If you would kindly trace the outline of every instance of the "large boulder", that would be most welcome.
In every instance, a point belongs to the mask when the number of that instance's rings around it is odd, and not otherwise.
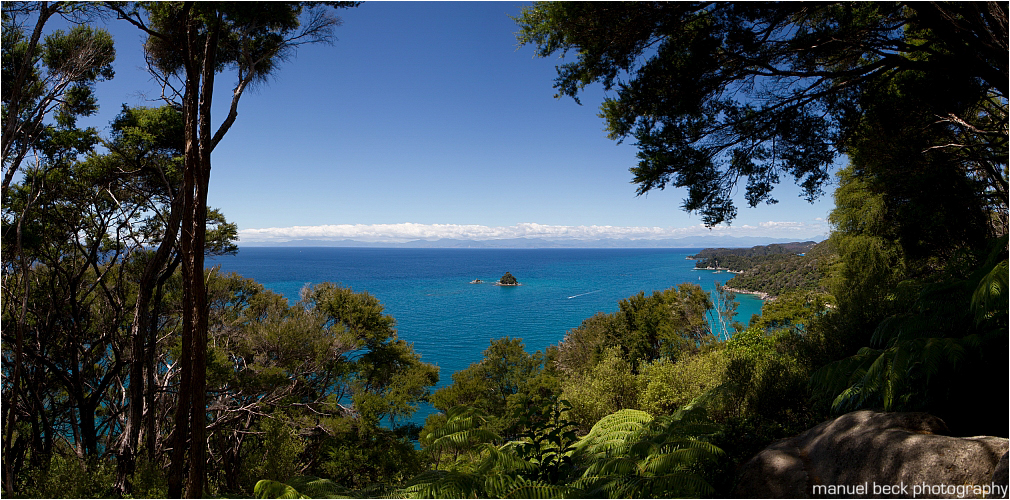
[[[822,423],[794,437],[775,442],[741,467],[734,495],[740,498],[853,498],[993,498],[1006,497],[1006,464],[1001,477],[994,477],[998,464],[1008,451],[1008,439],[988,436],[964,438],[947,436],[948,429],[941,419],[925,413],[882,413],[865,410],[850,413]]]

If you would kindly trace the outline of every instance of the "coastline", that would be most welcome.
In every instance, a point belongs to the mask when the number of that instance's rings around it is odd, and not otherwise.
[[[706,270],[719,271],[723,271],[735,274],[741,274],[745,272],[742,270],[733,270],[728,268],[722,267],[695,267],[692,269],[699,270]],[[689,260],[694,260],[693,258]]]
[[[742,294],[755,295],[760,299],[764,301],[773,301],[776,297],[772,295],[765,292],[747,290],[729,287],[722,287],[726,290],[738,294]]]
[[[738,294],[754,295],[763,301],[773,301],[777,297],[766,292],[749,290],[724,286],[725,290]],[[720,271],[732,274],[743,274],[745,271],[733,270],[727,268],[719,267],[712,268],[712,267],[699,268],[695,267],[694,270],[704,270],[720,272]]]

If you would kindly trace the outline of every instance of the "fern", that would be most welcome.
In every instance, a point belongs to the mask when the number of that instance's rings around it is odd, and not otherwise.
[[[538,481],[520,479],[513,482],[508,490],[501,493],[500,498],[536,499],[569,498],[576,490],[567,486],[545,484]]]
[[[254,487],[254,497],[264,499],[270,498],[287,499],[302,499],[309,498],[332,499],[359,498],[371,498],[381,496],[384,492],[383,485],[373,485],[362,490],[350,490],[328,479],[324,479],[312,476],[299,476],[288,479],[286,483],[274,480],[259,480]]]
[[[899,286],[898,295],[914,293],[914,299],[906,312],[888,317],[879,323],[871,338],[871,347],[864,347],[853,356],[828,364],[813,374],[810,382],[823,395],[832,397],[832,411],[839,413],[869,407],[880,407],[887,411],[924,409],[934,400],[942,398],[953,382],[966,359],[984,359],[987,346],[1002,347],[1004,354],[1007,331],[1008,305],[1007,291],[1008,271],[1006,254],[1007,237],[998,239],[987,261],[969,277],[924,285],[904,283]]]
[[[350,498],[355,498],[368,495],[362,495],[358,492],[350,490],[328,479],[323,479],[312,476],[300,476],[292,478],[287,481],[288,485],[310,498],[325,498],[329,499]]]
[[[659,497],[698,496],[713,492],[712,487],[696,472],[700,464],[711,461],[723,451],[701,438],[719,429],[706,421],[703,409],[695,408],[657,419],[644,411],[624,409],[598,420],[588,434],[571,446],[564,445],[570,423],[557,419],[546,420],[532,432],[535,436],[497,446],[485,442],[475,447],[484,458],[473,473],[454,471],[430,471],[415,478],[398,493],[409,498],[488,498]],[[575,473],[556,474],[558,465],[572,461]],[[450,420],[467,418],[471,410],[461,409],[452,411]],[[442,437],[465,431],[468,427],[464,425],[446,433]]]
[[[713,432],[717,428],[700,420],[701,410],[680,412],[674,416],[655,419],[645,412],[637,410],[621,410],[600,420],[576,447],[576,460],[585,465],[583,477],[574,484],[583,489],[583,493],[592,496],[604,495],[612,498],[654,496],[662,497],[681,496],[699,496],[713,491],[712,487],[693,471],[698,464],[710,461],[722,453],[721,449],[697,438],[707,432]]]
[[[254,487],[254,497],[262,499],[290,499],[311,498],[301,494],[300,492],[291,486],[279,481],[271,480],[259,480]]]
[[[975,313],[976,323],[981,323],[996,316],[1001,309],[1006,309],[1008,280],[1008,260],[1003,260],[996,265],[980,282],[972,297],[972,307]]]
[[[427,448],[434,451],[467,452],[473,450],[478,444],[499,441],[500,437],[496,434],[482,427],[487,424],[487,414],[476,408],[462,405],[450,409],[447,413],[447,420],[444,425],[429,434],[427,438],[431,443]]]
[[[456,471],[440,471],[436,470],[426,472],[412,479],[405,488],[399,492],[407,498],[465,498],[484,497],[483,493],[484,489],[481,478],[477,475]]]

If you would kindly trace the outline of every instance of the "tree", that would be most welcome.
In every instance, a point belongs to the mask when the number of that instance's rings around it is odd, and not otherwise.
[[[726,365],[730,362],[721,344],[717,344],[720,348],[707,349],[689,356],[684,356],[674,362],[666,359],[657,360],[644,366],[639,375],[639,384],[640,388],[638,401],[635,407],[655,415],[669,415],[688,405],[691,401],[719,385],[725,377]]]
[[[616,411],[628,408],[637,408],[639,389],[639,382],[632,370],[629,362],[623,358],[618,348],[610,348],[604,352],[600,361],[586,373],[567,377],[562,384],[562,398],[570,403],[569,416],[578,426],[580,432],[588,432],[595,422],[607,415]]]
[[[13,345],[11,370],[5,380],[6,391],[3,436],[3,475],[5,491],[9,496],[13,491],[15,462],[12,458],[13,433],[17,425],[22,395],[26,325],[31,282],[28,278],[32,259],[23,256],[21,222],[34,217],[36,197],[29,193],[18,202],[18,211],[12,210],[11,185],[30,153],[34,153],[30,168],[37,171],[64,166],[93,148],[97,141],[97,130],[76,128],[76,117],[93,113],[98,109],[92,93],[95,82],[113,77],[111,63],[115,56],[112,38],[107,32],[75,24],[87,18],[90,7],[63,2],[4,2],[2,10],[2,152],[3,176],[0,195],[4,209],[4,260],[3,285],[5,306],[12,300],[21,306],[19,312],[9,315],[5,312],[5,334],[14,329],[14,339],[5,336],[5,345]],[[56,30],[44,36],[47,23],[55,16],[61,16],[75,25],[67,32]],[[37,196],[42,185],[26,184]],[[34,19],[36,25],[28,32],[25,24]],[[34,406],[25,401],[24,409]]]
[[[1006,140],[1007,60],[1007,5],[1000,3],[864,3],[802,4],[666,2],[606,3],[547,2],[524,8],[517,18],[519,45],[533,44],[539,57],[577,52],[576,60],[559,66],[555,86],[559,95],[576,98],[584,87],[597,81],[617,96],[604,99],[600,113],[613,140],[636,139],[639,163],[631,169],[640,195],[669,185],[688,189],[683,209],[701,214],[706,226],[732,221],[737,212],[731,196],[738,181],[745,177],[747,204],[775,203],[770,192],[784,174],[794,178],[809,201],[819,195],[837,152],[844,152],[865,110],[859,97],[865,88],[912,72],[945,81],[944,92],[954,91],[957,100],[945,100],[935,127],[959,130],[963,139],[954,143],[934,143],[928,147],[955,149],[976,163],[970,174],[983,180],[1005,206],[1008,186],[998,166],[1005,158],[993,154]]]
[[[92,88],[96,82],[111,79],[114,75],[111,64],[116,56],[113,41],[108,32],[80,24],[88,19],[94,8],[89,5],[59,2],[8,2],[3,5],[2,78],[3,126],[2,141],[3,175],[1,196],[5,201],[12,181],[30,151],[39,149],[52,140],[57,130],[73,129],[77,116],[89,116],[98,110]],[[42,38],[46,25],[56,15],[75,24],[68,32],[56,30]],[[34,19],[36,25],[26,34],[25,23]],[[55,118],[56,125],[45,125],[45,120]],[[87,151],[87,141],[84,149],[77,149],[78,154]]]
[[[331,29],[340,22],[320,8],[308,8],[305,24],[301,23],[303,7],[301,3],[275,3],[268,6],[230,3],[186,3],[125,4],[107,3],[108,8],[143,31],[148,37],[145,47],[151,72],[162,84],[165,99],[182,111],[184,127],[184,165],[180,192],[182,272],[185,283],[181,362],[182,385],[179,394],[169,494],[174,497],[182,496],[182,478],[188,450],[189,475],[186,485],[187,497],[201,497],[205,492],[205,399],[207,324],[203,250],[206,238],[206,203],[212,152],[237,118],[239,101],[249,85],[268,76],[295,46],[331,41]],[[226,69],[234,68],[236,80],[227,116],[216,129],[212,128],[211,114],[215,76]],[[336,2],[334,7],[349,7],[357,4]]]
[[[521,339],[504,338],[492,339],[488,348],[483,353],[483,359],[452,375],[453,384],[436,391],[431,400],[434,407],[444,412],[459,405],[471,406],[487,414],[489,422],[488,429],[507,439],[514,437],[520,431],[518,418],[514,416],[516,409],[548,400],[559,392],[558,382],[551,369],[549,357],[538,351],[533,354],[526,353]]]
[[[649,297],[642,292],[619,301],[617,312],[609,314],[599,313],[587,319],[578,327],[567,332],[557,349],[557,363],[559,371],[569,377],[585,377],[605,357],[604,353],[610,349],[618,349],[621,356],[636,373],[645,363],[658,359],[676,360],[686,353],[695,351],[716,338],[715,323],[730,318],[735,307],[733,300],[720,299],[721,309],[715,310],[712,298],[697,285],[686,283],[663,291],[654,291]]]
[[[229,491],[237,493],[258,479],[286,480],[307,470],[325,473],[347,485],[362,486],[389,477],[392,462],[405,469],[413,450],[396,420],[414,413],[438,378],[438,368],[422,362],[412,346],[397,338],[393,320],[373,296],[325,283],[304,290],[302,300],[292,306],[281,296],[265,290],[262,285],[236,275],[213,272],[208,275],[211,320],[210,343],[208,347],[208,393],[214,395],[208,408],[208,446],[213,452],[212,468]],[[346,450],[355,459],[346,461],[337,456]],[[389,431],[379,427],[383,419],[388,419]]]
[[[974,94],[955,93],[949,79],[908,72],[885,83],[868,86],[861,98],[866,112],[850,149],[851,166],[842,171],[831,221],[836,226],[832,239],[839,252],[833,293],[839,307],[821,320],[825,335],[844,340],[843,358],[823,367],[815,376],[817,392],[836,413],[864,407],[882,407],[888,410],[926,410],[943,417],[955,432],[992,433],[1000,425],[979,409],[981,400],[1000,405],[999,401],[983,395],[975,380],[1001,379],[1006,370],[1006,304],[983,299],[1003,293],[1006,276],[1006,202],[985,172],[995,166],[1006,183],[1006,138],[968,147],[972,135],[957,127],[937,127],[937,121],[951,101],[970,100],[979,105]],[[980,110],[976,120],[989,113]],[[984,149],[990,160],[978,155]]]
[[[28,378],[20,389],[4,380],[4,398],[11,410],[3,422],[13,445],[9,472],[12,477],[65,460],[79,460],[104,471],[106,455],[116,454],[117,488],[125,488],[135,457],[122,451],[136,449],[140,436],[146,436],[150,463],[156,461],[159,442],[157,408],[172,408],[162,397],[175,371],[169,363],[158,365],[160,336],[171,329],[171,309],[165,314],[162,291],[179,263],[173,246],[168,248],[173,261],[148,280],[146,273],[157,252],[150,249],[171,235],[166,221],[179,183],[181,128],[178,112],[168,108],[126,108],[111,124],[111,139],[102,141],[108,152],[79,158],[65,142],[51,141],[52,153],[24,169],[21,179],[13,181],[3,215],[4,323],[15,317],[20,327],[3,331],[4,367],[11,366],[20,345],[23,356],[17,369]],[[207,252],[227,252],[234,248],[234,225],[212,209],[214,230],[209,235]],[[75,457],[57,457],[59,440],[66,438],[76,449]],[[74,143],[75,133],[55,136]]]
[[[562,341],[558,343],[557,356],[558,371],[569,377],[587,372],[600,361],[607,347],[615,345],[615,339],[622,339],[625,335],[627,325],[621,316],[599,312],[593,316],[582,321],[579,327],[569,330]]]
[[[988,383],[983,389],[978,380],[1002,381],[1007,368],[1006,300],[988,300],[1005,293],[1007,237],[993,238],[992,227],[980,204],[971,202],[981,193],[944,199],[901,195],[905,187],[874,184],[872,175],[858,176],[852,168],[844,170],[831,220],[838,226],[834,235],[840,256],[836,269],[834,292],[839,307],[818,321],[826,335],[844,340],[841,359],[824,366],[813,376],[814,388],[836,413],[864,407],[880,407],[895,411],[929,411],[942,417],[955,432],[979,434],[997,432],[1002,421],[980,409],[1005,403],[991,395],[1006,393]],[[926,185],[934,174],[908,169],[908,185]],[[915,217],[889,218],[888,211],[897,210],[914,213]],[[905,223],[922,229],[915,238],[907,238]],[[933,228],[919,224],[920,220],[951,221]],[[944,186],[955,193],[965,186],[949,183]],[[950,227],[955,217],[964,224]],[[872,164],[862,166],[872,172]]]
[[[683,351],[694,351],[703,343],[713,339],[713,327],[706,318],[713,307],[712,298],[696,284],[687,283],[662,291],[654,291],[650,297],[642,292],[620,301],[618,314],[622,316],[626,325],[626,337],[617,341],[616,345],[623,350],[632,367],[637,370],[640,364],[660,358],[677,359]],[[715,311],[721,319],[724,311]]]
[[[151,207],[142,224],[142,234],[149,245],[157,245],[154,251],[141,252],[137,260],[142,263],[130,327],[131,353],[129,377],[130,401],[124,435],[117,450],[119,475],[116,488],[123,494],[130,489],[126,479],[135,469],[135,460],[142,428],[146,425],[148,459],[153,462],[156,456],[157,438],[154,428],[155,398],[155,362],[157,346],[157,319],[163,285],[181,263],[176,245],[181,219],[179,188],[181,183],[183,144],[183,124],[181,112],[169,106],[154,108],[124,108],[112,125],[112,138],[104,143],[110,152],[105,157],[122,171],[140,179],[137,196],[146,199]],[[149,417],[144,421],[144,406]]]

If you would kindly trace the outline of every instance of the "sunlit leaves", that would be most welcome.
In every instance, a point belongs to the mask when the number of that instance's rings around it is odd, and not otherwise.
[[[635,410],[621,410],[600,420],[586,437],[577,444],[574,458],[578,464],[586,464],[585,473],[577,483],[591,496],[605,495],[611,498],[636,497],[667,497],[697,496],[713,491],[710,485],[696,473],[696,465],[716,459],[723,451],[709,443],[695,438],[715,431],[715,427],[700,420],[698,415],[688,412],[680,412],[672,417],[654,418],[646,412]]]
[[[412,498],[464,497],[492,498],[651,497],[663,498],[700,495],[713,490],[698,473],[700,465],[709,462],[722,453],[718,447],[698,438],[714,432],[717,428],[704,420],[699,411],[679,412],[674,416],[655,419],[648,413],[636,410],[622,410],[600,419],[586,436],[575,442],[557,406],[539,409],[554,416],[541,424],[532,426],[525,438],[496,447],[484,443],[483,459],[476,470],[468,472],[455,470],[426,472],[410,481],[402,493]],[[472,408],[453,409],[450,420],[462,423],[475,414]]]
[[[254,498],[269,499],[273,498],[280,499],[290,499],[311,498],[301,494],[294,488],[282,482],[274,480],[259,480],[254,487]]]

